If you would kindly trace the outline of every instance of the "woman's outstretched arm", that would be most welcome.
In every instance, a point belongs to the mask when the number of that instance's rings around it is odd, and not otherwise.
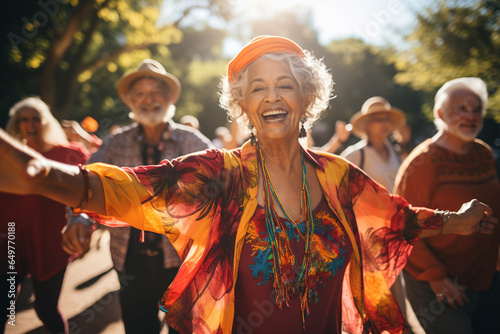
[[[78,167],[57,162],[47,159],[37,152],[23,145],[9,135],[5,131],[0,129],[0,183],[0,191],[19,194],[35,194],[42,195],[72,207],[78,207],[82,204],[82,200],[88,197],[84,209],[101,214],[106,214],[104,194],[101,182],[98,176],[93,173],[88,173],[88,189],[87,189],[83,171]]]

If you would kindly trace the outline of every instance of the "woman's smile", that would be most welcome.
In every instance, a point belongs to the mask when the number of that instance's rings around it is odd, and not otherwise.
[[[266,122],[271,123],[282,122],[287,118],[288,114],[288,112],[282,109],[273,109],[262,113],[262,116]]]

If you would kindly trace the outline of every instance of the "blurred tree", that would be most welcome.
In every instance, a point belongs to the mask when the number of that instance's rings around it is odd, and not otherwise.
[[[389,48],[379,48],[371,46],[358,39],[353,38],[331,42],[327,47],[323,46],[319,43],[317,32],[312,28],[314,24],[311,14],[289,10],[248,23],[251,37],[264,34],[285,36],[291,38],[304,48],[311,51],[319,58],[323,58],[325,64],[331,71],[335,82],[333,95],[335,96],[330,103],[330,108],[323,112],[320,119],[313,127],[313,137],[317,145],[323,145],[333,134],[336,120],[348,121],[353,114],[359,111],[364,101],[370,97],[378,95],[386,98],[392,105],[401,109],[406,113],[409,123],[415,129],[414,133],[415,137],[428,138],[430,129],[423,125],[428,123],[420,111],[422,100],[422,94],[410,87],[394,82],[394,76],[398,73],[389,59],[395,51]],[[358,141],[355,137],[351,136],[351,142]]]
[[[319,43],[318,38],[318,32],[313,28],[314,24],[312,15],[310,11],[300,12],[300,13],[293,9],[289,9],[273,14],[275,15],[264,17],[260,16],[258,19],[250,23],[251,38],[261,35],[274,35],[286,37],[291,39],[298,43],[303,48],[311,51],[319,58],[323,58],[326,53],[326,48]]]
[[[194,28],[183,29],[183,41],[170,47],[171,56],[165,59],[164,65],[172,69],[172,73],[179,77],[183,86],[181,97],[177,104],[176,119],[188,114],[198,117],[200,124],[200,131],[210,138],[214,138],[214,130],[227,122],[226,114],[218,105],[218,86],[221,78],[225,73],[228,60],[221,57],[223,44],[227,34],[224,30],[213,28],[205,24]]]
[[[351,38],[332,42],[328,46],[328,53],[325,57],[325,61],[332,70],[335,83],[334,90],[335,99],[331,102],[332,112],[326,114],[324,120],[328,122],[333,132],[335,120],[339,119],[348,121],[352,115],[359,111],[363,103],[372,96],[381,96],[387,99],[393,106],[401,109],[406,115],[407,121],[413,130],[413,137],[418,141],[428,137],[433,128],[426,126],[428,122],[421,112],[422,94],[408,86],[396,83],[394,79],[397,72],[394,66],[389,60],[395,50],[391,48],[384,48],[371,46],[358,39]],[[351,136],[350,142],[355,142],[359,139]]]
[[[40,0],[40,1],[9,2],[9,10],[3,11],[1,24],[7,38],[3,40],[1,71],[10,79],[2,82],[2,89],[11,93],[0,100],[0,105],[5,110],[19,99],[27,95],[38,95],[51,106],[56,117],[61,118],[65,117],[80,118],[87,114],[103,112],[109,124],[126,117],[126,112],[117,101],[115,88],[119,78],[125,71],[135,67],[140,60],[151,56],[152,52],[168,57],[169,53],[168,45],[182,41],[181,23],[195,10],[203,10],[227,18],[228,8],[223,0],[164,1],[160,0]],[[162,5],[178,9],[175,19],[160,26],[158,22]]]
[[[451,79],[464,76],[476,76],[482,78],[488,85],[490,93],[488,110],[491,116],[500,122],[500,92],[497,88],[500,81],[500,2],[492,0],[459,1],[441,0],[417,15],[418,21],[416,29],[406,39],[412,44],[409,49],[394,57],[394,62],[399,72],[396,76],[396,82],[404,84],[408,84],[416,89],[434,93],[442,84]],[[432,100],[428,100],[427,115],[432,118]]]

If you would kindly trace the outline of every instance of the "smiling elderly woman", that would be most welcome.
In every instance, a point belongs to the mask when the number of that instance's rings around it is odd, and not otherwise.
[[[340,157],[302,149],[298,140],[305,132],[305,127],[326,107],[331,95],[331,78],[324,65],[288,38],[263,36],[253,40],[229,63],[227,74],[222,83],[221,104],[242,124],[251,124],[252,140],[236,150],[209,150],[152,166],[122,168],[99,164],[86,166],[92,172],[51,165],[39,157],[30,162],[34,154],[16,149],[1,132],[3,143],[0,147],[11,158],[0,167],[13,174],[16,165],[22,171],[29,162],[35,182],[17,181],[12,187],[12,176],[1,186],[12,191],[34,191],[99,214],[98,220],[117,219],[141,229],[167,234],[183,260],[179,273],[163,297],[160,308],[167,313],[167,322],[181,333],[340,333],[342,329],[351,333],[401,332],[405,325],[388,289],[403,266],[416,238],[443,233],[471,234],[480,230],[490,234],[496,222],[489,207],[477,201],[470,202],[457,213],[410,207],[403,198],[391,195],[356,167]],[[49,166],[53,170],[44,177],[46,171]],[[57,175],[65,182],[57,182]]]
[[[2,293],[7,294],[6,273],[16,271],[16,283],[20,285],[27,275],[31,276],[35,298],[34,307],[37,314],[47,331],[53,333],[68,333],[68,322],[59,309],[58,302],[69,256],[61,248],[61,230],[66,224],[66,206],[42,196],[32,195],[14,195],[0,192],[0,243],[1,247],[0,262],[2,274]],[[62,128],[51,112],[48,106],[38,97],[30,97],[17,102],[10,110],[6,129],[17,140],[46,158],[71,164],[85,163],[88,156],[79,146],[69,143]],[[9,301],[13,299],[3,297],[3,314],[7,315],[0,327],[9,319]],[[9,270],[12,259],[12,249],[15,249],[15,270]],[[15,244],[7,237],[15,229]]]

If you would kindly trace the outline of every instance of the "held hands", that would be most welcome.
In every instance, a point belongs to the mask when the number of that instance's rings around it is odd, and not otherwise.
[[[451,215],[447,222],[443,225],[443,234],[454,233],[461,235],[469,235],[478,232],[484,234],[492,234],[498,223],[498,219],[491,216],[493,212],[489,206],[475,199],[463,204],[459,211]]]
[[[0,191],[21,194],[26,194],[33,193],[36,182],[46,177],[50,171],[50,166],[45,158],[37,152],[23,145],[6,133],[4,130],[0,129],[0,155],[3,157],[0,160]]]
[[[469,235],[478,232],[484,234],[492,234],[498,223],[498,219],[491,216],[493,212],[489,206],[475,199],[463,204],[459,211],[451,215],[443,227],[442,234],[453,233],[461,235]],[[456,279],[454,281],[448,277],[441,281],[430,281],[429,284],[435,295],[438,301],[445,301],[453,308],[460,306],[464,306],[469,300],[466,294],[466,287],[459,284]],[[499,251],[499,260],[500,258],[500,249]]]
[[[45,196],[56,201],[72,207],[76,207],[80,205],[83,193],[86,189],[86,183],[79,167],[62,163],[47,159],[37,152],[22,144],[0,129],[0,180],[0,191],[24,195],[25,194],[36,194]],[[93,209],[99,213],[106,213],[102,187],[99,179],[96,175],[95,177],[89,177],[90,181],[89,188],[93,187],[96,199]],[[91,207],[90,202],[86,208]]]

